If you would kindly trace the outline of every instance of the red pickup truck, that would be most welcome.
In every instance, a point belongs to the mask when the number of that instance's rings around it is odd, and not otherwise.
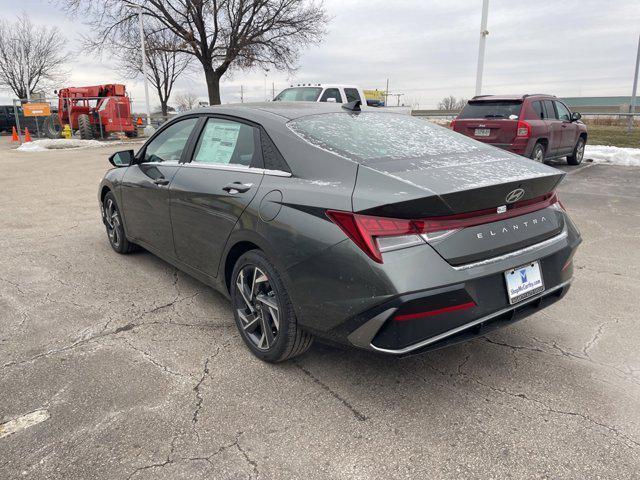
[[[453,130],[482,142],[487,143],[541,162],[566,156],[568,164],[575,165],[581,164],[584,154],[584,148],[587,141],[587,127],[580,119],[580,113],[571,111],[564,103],[555,96],[542,94],[526,95],[496,96],[498,95],[477,96],[471,99],[452,123]]]

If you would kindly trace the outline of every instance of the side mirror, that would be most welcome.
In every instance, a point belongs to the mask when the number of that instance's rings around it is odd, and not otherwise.
[[[581,114],[578,112],[573,112],[571,116],[571,121],[577,121],[581,119]]]
[[[326,99],[326,102],[329,103],[335,103],[337,102],[335,98],[331,97],[330,97]]]
[[[109,157],[109,162],[115,167],[124,167],[128,166],[132,164],[134,159],[134,150],[126,150],[120,151],[115,153]]]

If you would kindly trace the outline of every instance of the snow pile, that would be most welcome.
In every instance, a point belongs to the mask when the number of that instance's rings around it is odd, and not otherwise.
[[[63,149],[78,149],[100,147],[112,145],[125,142],[114,141],[104,142],[96,140],[66,139],[43,139],[25,143],[24,143],[16,149],[20,151],[35,152]]]
[[[611,146],[595,145],[586,145],[585,150],[584,159],[591,159],[597,163],[606,163],[615,165],[634,166],[640,166],[640,148],[624,148]]]

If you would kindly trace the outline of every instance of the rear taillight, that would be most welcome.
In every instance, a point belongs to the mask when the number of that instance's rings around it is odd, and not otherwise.
[[[530,137],[531,135],[531,126],[527,122],[520,120],[519,119],[517,126],[517,136],[520,137]]]
[[[456,119],[452,120],[450,124],[450,128],[453,129],[455,128],[456,120],[454,120]]]
[[[382,252],[403,248],[424,243],[415,225],[415,221],[409,220],[361,215],[348,212],[328,210],[326,215],[342,229],[344,233],[370,257],[378,263],[382,263]]]
[[[543,196],[510,205],[507,210],[501,213],[495,208],[476,211],[460,214],[415,220],[398,219],[364,215],[341,211],[327,210],[326,214],[349,238],[371,258],[378,263],[383,263],[382,253],[427,243],[434,244],[465,228],[503,220],[529,213],[552,206],[558,208],[558,198],[555,192]]]

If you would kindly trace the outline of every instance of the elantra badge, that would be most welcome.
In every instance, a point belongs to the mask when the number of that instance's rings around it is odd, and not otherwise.
[[[525,191],[521,188],[518,188],[508,193],[505,200],[509,204],[516,202],[521,199],[524,195]]]

